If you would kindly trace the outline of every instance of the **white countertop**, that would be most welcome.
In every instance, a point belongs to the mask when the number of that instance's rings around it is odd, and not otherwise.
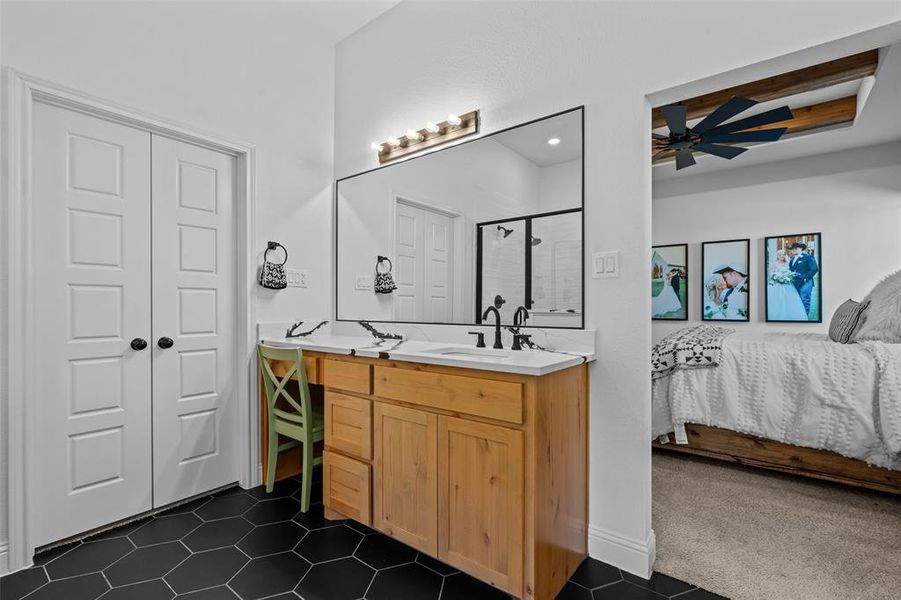
[[[521,351],[513,351],[508,348],[497,350],[489,348],[476,348],[472,345],[408,340],[379,340],[368,337],[344,336],[317,333],[305,338],[267,338],[262,342],[273,346],[298,347],[312,351],[375,358],[386,358],[400,361],[537,376],[543,375],[595,360],[594,353],[567,352],[525,349]]]

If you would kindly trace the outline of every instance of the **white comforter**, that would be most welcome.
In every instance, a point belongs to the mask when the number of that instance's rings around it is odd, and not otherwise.
[[[653,382],[652,427],[655,438],[674,431],[677,442],[685,440],[684,424],[693,423],[723,428],[795,445],[829,450],[876,465],[901,470],[901,459],[890,454],[874,426],[874,402],[879,405],[879,370],[871,352],[859,345],[833,343],[825,335],[802,333],[736,333],[724,338],[722,355],[718,366],[702,369],[683,369]],[[882,402],[898,402],[895,397]]]

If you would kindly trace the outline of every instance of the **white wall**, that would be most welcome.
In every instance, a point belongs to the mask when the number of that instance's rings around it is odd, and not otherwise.
[[[329,233],[332,195],[334,43],[385,7],[385,3],[174,3],[2,2],[1,51],[4,65],[103,99],[135,108],[196,129],[258,146],[258,210],[256,216],[256,246],[262,252],[267,239],[282,241],[291,253],[290,266],[310,270],[310,288],[279,291],[257,290],[257,316],[262,320],[289,320],[301,315],[329,315],[330,307],[331,255]],[[0,548],[6,541],[6,443],[0,444]],[[5,393],[0,393],[0,406],[6,407]]]
[[[655,181],[653,187],[653,244],[689,243],[689,323],[656,321],[652,324],[654,341],[685,325],[701,321],[701,242],[751,237],[751,322],[728,324],[740,330],[777,330],[826,332],[834,309],[850,297],[859,300],[884,276],[901,268],[901,149],[900,142],[741,168],[732,168],[706,175]],[[817,231],[822,232],[823,324],[765,323],[763,237]]]
[[[779,19],[757,2],[634,2],[630,3],[566,2],[403,2],[339,44],[336,67],[336,175],[343,176],[375,166],[369,143],[428,120],[434,120],[452,112],[480,108],[485,133],[581,104],[586,104],[586,252],[619,249],[622,275],[619,279],[586,279],[587,327],[598,329],[598,362],[591,367],[591,479],[590,514],[591,554],[634,572],[647,572],[653,548],[650,514],[650,381],[647,374],[651,337],[647,275],[651,241],[651,198],[648,93],[782,55],[901,18],[896,3],[869,4],[861,2],[779,3]],[[689,31],[674,50],[673,37],[653,33]],[[802,66],[789,60],[788,68]]]

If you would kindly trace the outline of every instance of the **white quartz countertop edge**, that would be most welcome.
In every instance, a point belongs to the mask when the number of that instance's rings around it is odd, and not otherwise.
[[[342,355],[353,355],[370,358],[386,358],[399,361],[535,376],[541,376],[595,360],[594,353],[532,350],[513,351],[508,348],[503,350],[477,349],[470,345],[434,342],[387,340],[380,341],[373,338],[325,335],[306,338],[281,338],[260,340],[264,343],[284,347],[298,347],[309,350]],[[476,356],[470,356],[444,353],[454,351],[482,353]]]

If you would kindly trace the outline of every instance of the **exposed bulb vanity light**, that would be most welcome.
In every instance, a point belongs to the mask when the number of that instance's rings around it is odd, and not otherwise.
[[[547,140],[548,145],[555,146],[557,145],[561,142],[560,138],[554,137],[552,137]]]
[[[390,136],[384,143],[372,142],[370,148],[376,151],[380,165],[408,154],[421,151],[453,140],[457,140],[478,133],[480,128],[479,111],[475,110],[466,113],[449,115],[446,121],[439,123],[428,121],[423,129],[408,129],[403,136]]]

